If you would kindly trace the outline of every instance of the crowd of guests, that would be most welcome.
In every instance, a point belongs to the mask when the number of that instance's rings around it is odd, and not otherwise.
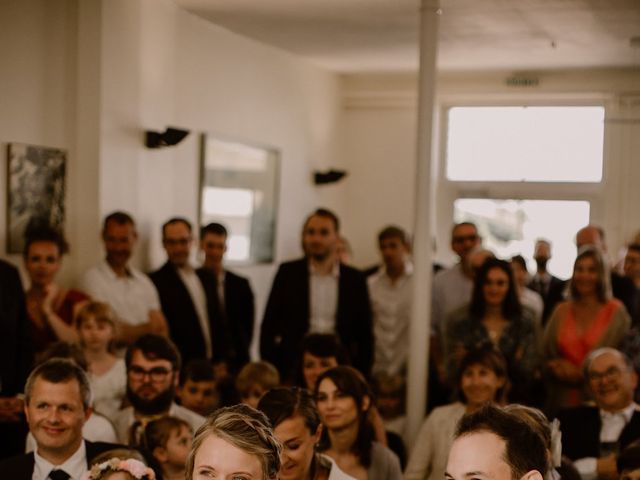
[[[194,242],[192,225],[185,218],[170,218],[161,229],[167,263],[147,276],[129,264],[137,242],[136,222],[126,212],[114,212],[103,220],[104,260],[83,275],[79,290],[60,286],[55,280],[68,246],[62,235],[49,227],[29,229],[25,238],[24,263],[30,287],[23,292],[16,269],[0,261],[0,429],[1,457],[0,469],[12,478],[73,479],[261,477],[294,480],[338,479],[379,480],[456,478],[485,470],[466,470],[471,457],[458,451],[492,447],[504,465],[491,462],[476,468],[503,468],[502,473],[534,476],[613,480],[640,467],[634,463],[640,440],[640,409],[638,405],[640,246],[631,244],[619,272],[608,262],[603,230],[590,224],[576,233],[577,252],[572,277],[564,282],[546,271],[552,245],[539,239],[534,252],[537,270],[530,276],[523,256],[501,260],[483,246],[475,224],[466,221],[454,226],[450,244],[460,261],[450,269],[434,266],[431,318],[429,408],[417,439],[409,443],[404,404],[413,287],[410,236],[394,225],[378,233],[381,263],[364,271],[352,267],[336,214],[320,208],[307,217],[302,232],[303,257],[278,266],[260,328],[260,361],[249,360],[255,318],[254,301],[249,280],[224,268],[228,231],[216,222],[200,229],[199,244],[205,259],[198,269],[189,264]],[[512,441],[530,447],[531,463],[509,456]],[[535,460],[540,444],[543,462]]]

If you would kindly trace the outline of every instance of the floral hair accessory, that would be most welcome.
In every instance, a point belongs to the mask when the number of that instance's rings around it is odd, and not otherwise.
[[[127,472],[137,480],[155,480],[155,472],[141,461],[134,459],[122,459],[115,457],[99,464],[93,465],[89,471],[83,475],[82,480],[99,480],[103,478],[105,474],[112,472]]]

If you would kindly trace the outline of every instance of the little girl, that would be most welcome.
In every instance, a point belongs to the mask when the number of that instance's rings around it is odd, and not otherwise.
[[[113,313],[107,304],[95,301],[91,301],[81,308],[76,318],[76,326],[81,346],[87,361],[89,377],[93,394],[95,410],[112,420],[121,407],[122,400],[126,392],[126,369],[124,360],[116,357],[112,352],[112,346],[115,335],[115,322]]]
[[[191,447],[193,436],[193,432],[189,424],[179,418],[167,416],[151,422],[145,427],[145,447],[154,457],[162,467],[162,476],[164,480],[183,480],[185,477],[185,470],[187,458]]]

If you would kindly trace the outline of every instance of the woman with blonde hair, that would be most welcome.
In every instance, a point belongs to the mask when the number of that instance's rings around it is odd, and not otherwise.
[[[266,415],[247,405],[239,404],[231,407],[221,408],[207,418],[206,422],[196,432],[187,461],[185,480],[199,480],[210,479],[215,474],[215,478],[238,478],[244,480],[269,480],[276,479],[280,468],[280,457],[282,446],[273,433]]]

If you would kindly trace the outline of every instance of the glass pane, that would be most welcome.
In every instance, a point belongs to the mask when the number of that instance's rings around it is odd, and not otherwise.
[[[448,179],[460,181],[528,181],[551,182],[598,182],[602,181],[604,117],[604,107],[454,107],[449,110],[446,175]]]
[[[535,243],[538,238],[548,239],[552,245],[552,257],[548,265],[549,272],[561,278],[570,278],[574,260],[576,255],[575,236],[578,230],[589,223],[590,204],[586,201],[523,200],[468,199],[457,199],[454,204],[454,222],[469,221],[475,223],[483,240],[483,246],[491,250],[500,258],[507,259],[519,253],[527,260],[530,274],[535,273],[535,262],[532,257]]]

